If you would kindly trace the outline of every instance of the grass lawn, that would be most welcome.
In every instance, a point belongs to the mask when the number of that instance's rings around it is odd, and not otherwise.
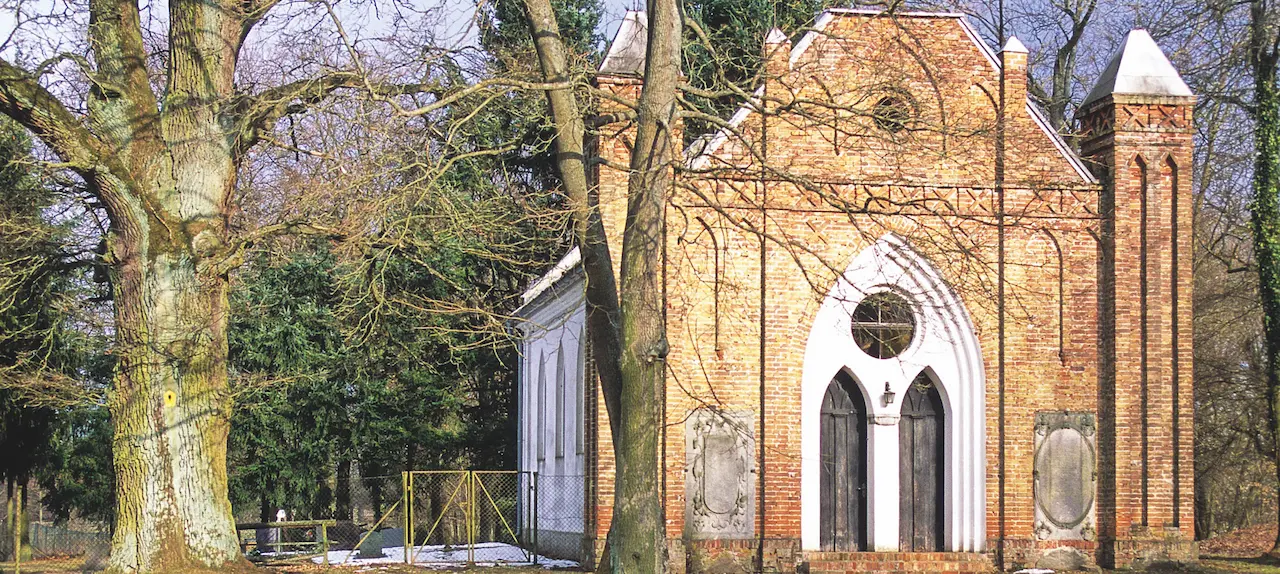
[[[1280,562],[1255,558],[1215,558],[1202,558],[1201,566],[1206,574],[1231,573],[1266,574],[1280,574]]]

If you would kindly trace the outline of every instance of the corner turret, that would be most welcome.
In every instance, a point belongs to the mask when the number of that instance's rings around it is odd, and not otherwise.
[[[1146,30],[1130,31],[1077,113],[1081,134],[1081,151],[1103,186],[1098,203],[1100,255],[1098,271],[1099,339],[1099,451],[1107,454],[1099,459],[1098,526],[1100,564],[1124,569],[1151,560],[1195,561],[1193,508],[1186,501],[1193,490],[1192,315],[1192,204],[1191,181],[1194,95]]]

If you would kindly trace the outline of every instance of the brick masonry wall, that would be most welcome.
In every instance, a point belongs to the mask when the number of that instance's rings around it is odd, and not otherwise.
[[[763,106],[783,113],[751,114],[709,159],[682,173],[668,208],[666,262],[669,341],[663,483],[673,571],[700,570],[715,562],[755,560],[756,540],[685,542],[685,420],[695,408],[751,412],[757,453],[756,528],[772,561],[800,560],[801,378],[806,343],[816,310],[850,260],[886,233],[896,233],[933,264],[962,299],[975,327],[986,374],[986,493],[988,550],[1005,552],[1004,565],[1032,564],[1043,549],[1069,545],[1117,566],[1160,555],[1186,556],[1193,524],[1190,299],[1190,195],[1185,172],[1175,201],[1171,187],[1175,176],[1160,149],[1178,166],[1191,166],[1189,126],[1094,133],[1085,148],[1106,166],[1116,165],[1118,153],[1147,154],[1149,187],[1145,412],[1137,399],[1142,339],[1136,335],[1134,303],[1142,298],[1133,270],[1133,201],[1116,201],[1115,362],[1109,356],[1110,325],[1098,315],[1110,311],[1109,261],[1100,247],[1108,190],[1083,178],[1025,108],[1025,55],[1006,62],[1007,115],[1003,131],[996,130],[1001,74],[954,18],[838,16],[796,62],[785,63],[786,46],[770,62]],[[1034,520],[1034,413],[1051,410],[1092,411],[1101,417],[1099,470],[1098,528],[1101,541],[1037,541]],[[597,153],[610,163],[595,170],[602,209],[616,265],[625,206],[631,125],[602,126]],[[613,465],[607,418],[597,391],[589,444],[595,445],[588,517],[597,551],[607,534],[612,506]],[[913,121],[896,134],[875,125],[872,106],[887,94],[906,100]],[[640,85],[635,78],[600,77],[596,83],[624,98],[637,99]],[[1114,187],[1117,199],[1135,194],[1132,174],[1125,170]],[[1171,278],[1175,240],[1179,259],[1176,322]],[[1144,415],[1147,423],[1145,459],[1137,433]],[[1000,277],[999,229],[1004,233],[1004,276]],[[1176,205],[1182,227],[1174,235],[1170,205]],[[1147,471],[1145,506],[1136,487]],[[1179,381],[1173,393],[1175,348]]]
[[[1188,177],[1192,159],[1192,99],[1116,96],[1095,103],[1083,115],[1083,151],[1095,161],[1097,171],[1108,176],[1100,208],[1114,214],[1114,223],[1104,229],[1103,265],[1113,269],[1114,279],[1102,278],[1100,293],[1113,292],[1114,323],[1103,321],[1101,435],[1114,447],[1101,470],[1100,525],[1105,540],[1113,536],[1116,542],[1103,544],[1104,561],[1122,564],[1154,560],[1165,554],[1194,559],[1192,459],[1193,415],[1191,384],[1191,195]]]

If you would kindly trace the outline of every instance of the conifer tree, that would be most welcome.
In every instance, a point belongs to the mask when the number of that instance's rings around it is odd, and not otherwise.
[[[684,4],[686,17],[702,31],[688,31],[683,56],[688,84],[697,90],[684,96],[698,111],[726,118],[760,83],[763,41],[771,29],[776,28],[794,39],[812,25],[817,14],[826,8],[841,3],[833,0],[782,0],[777,2],[764,0],[692,0]],[[701,135],[712,128],[693,118],[687,127],[686,140]]]
[[[29,167],[31,141],[13,122],[3,121],[0,125],[0,378],[42,377],[63,359],[60,306],[66,283],[59,274],[61,230],[46,221],[44,211],[49,207],[50,197],[38,192],[39,183]],[[0,454],[0,478],[3,482],[7,501],[5,524],[22,530],[21,537],[26,539],[25,501],[29,482],[37,469],[50,455],[50,438],[56,413],[50,407],[30,405],[14,392],[0,387]]]

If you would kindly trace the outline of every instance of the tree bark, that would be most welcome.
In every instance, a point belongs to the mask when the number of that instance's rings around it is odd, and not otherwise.
[[[596,196],[587,184],[583,116],[570,89],[548,91],[549,106],[556,129],[557,162],[571,206],[587,279],[588,328],[611,426],[616,462],[614,510],[608,540],[609,569],[613,572],[657,573],[666,571],[666,541],[659,458],[664,406],[666,342],[663,290],[664,206],[672,185],[678,85],[680,76],[681,17],[676,0],[652,0],[648,3],[649,33],[644,83],[638,107],[636,139],[630,163],[627,216],[623,238],[619,291],[615,289],[607,241],[596,205]],[[545,80],[559,83],[570,77],[557,22],[549,0],[525,0]]]
[[[621,313],[608,240],[598,208],[598,196],[588,183],[585,138],[585,120],[571,88],[547,90],[549,110],[556,127],[555,145],[557,153],[556,162],[564,192],[570,203],[575,238],[581,251],[584,270],[588,279],[586,287],[587,322],[593,356],[609,420],[616,421],[620,415],[620,390],[622,379],[620,363],[621,343]],[[550,0],[525,0],[532,33],[544,77],[548,81],[560,83],[572,78],[564,45]],[[616,425],[610,426],[616,443]]]
[[[90,89],[83,95],[88,114],[82,118],[63,105],[30,74],[0,59],[0,111],[30,129],[83,178],[110,218],[105,261],[110,269],[114,303],[117,368],[108,401],[114,424],[113,447],[117,507],[109,568],[110,572],[217,571],[250,567],[240,552],[227,490],[226,447],[232,402],[227,381],[227,279],[216,263],[225,245],[228,205],[236,174],[236,143],[245,129],[241,118],[228,111],[235,94],[235,69],[240,44],[254,20],[248,13],[270,4],[224,0],[172,0],[169,4],[170,32],[163,98],[156,97],[147,68],[148,52],[143,41],[138,4],[132,0],[89,0]]]
[[[1266,360],[1265,372],[1269,410],[1269,423],[1275,442],[1275,460],[1280,461],[1280,195],[1280,94],[1277,90],[1277,61],[1276,38],[1267,25],[1265,4],[1260,0],[1250,2],[1251,24],[1249,46],[1254,78],[1255,155],[1251,212],[1251,225],[1255,258],[1258,267],[1260,300],[1262,305]],[[1280,532],[1278,534],[1269,555],[1280,556]],[[1277,464],[1277,477],[1280,481],[1280,464]]]
[[[623,351],[620,358],[622,379],[619,441],[614,444],[617,467],[614,513],[610,536],[613,541],[626,540],[625,544],[615,544],[611,555],[613,572],[662,572],[666,570],[666,539],[664,509],[662,503],[660,445],[665,399],[665,361],[669,348],[665,333],[664,264],[666,198],[672,189],[676,118],[682,36],[681,16],[676,0],[650,0],[649,5],[649,34],[644,80],[637,113],[637,130],[630,163],[627,219],[623,237],[620,291]]]
[[[197,271],[196,256],[179,248],[161,251],[168,242],[148,237],[143,241],[117,240],[113,251],[126,255],[114,278],[119,363],[109,404],[115,428],[113,447],[117,489],[117,510],[109,568],[116,572],[144,572],[176,570],[217,570],[248,566],[239,550],[229,498],[225,457],[232,403],[226,373],[227,285],[224,277],[208,277]]]
[[[351,460],[345,452],[341,457],[337,469],[335,500],[335,519],[341,521],[349,521],[353,520],[352,516],[351,499]]]

